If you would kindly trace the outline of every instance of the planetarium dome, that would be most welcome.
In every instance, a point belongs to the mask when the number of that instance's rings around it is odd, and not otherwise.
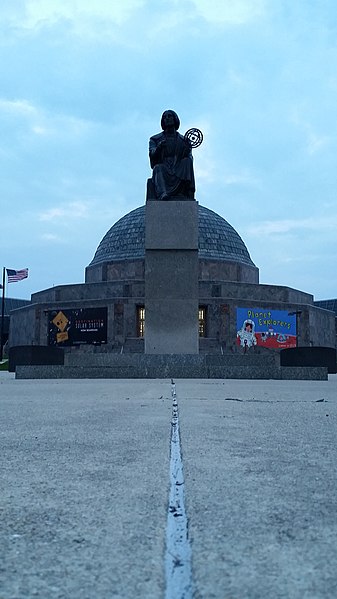
[[[206,207],[199,205],[199,259],[236,262],[249,266],[255,267],[246,246],[238,233],[225,219]],[[115,223],[104,236],[97,249],[89,267],[108,262],[126,260],[145,259],[145,206],[141,206],[127,214]]]

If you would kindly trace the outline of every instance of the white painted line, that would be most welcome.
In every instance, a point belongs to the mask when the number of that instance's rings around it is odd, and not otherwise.
[[[172,385],[171,389],[173,402],[172,409],[170,454],[170,487],[167,520],[165,565],[166,581],[166,590],[165,599],[192,599],[193,594],[192,587],[191,548],[188,536],[188,524],[184,501],[184,480],[182,459],[181,454],[178,407],[175,384],[172,380]]]

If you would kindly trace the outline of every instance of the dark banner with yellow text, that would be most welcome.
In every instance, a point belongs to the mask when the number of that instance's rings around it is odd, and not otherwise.
[[[48,313],[49,321],[49,329],[48,344],[55,346],[67,346],[85,344],[103,344],[107,342],[107,307],[99,308],[67,309],[51,311]]]

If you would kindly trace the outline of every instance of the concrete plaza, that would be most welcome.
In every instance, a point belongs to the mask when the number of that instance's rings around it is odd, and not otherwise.
[[[164,564],[169,487],[169,462],[172,403],[170,380],[15,380],[12,374],[0,373],[1,451],[2,463],[0,553],[0,599],[90,599],[94,598],[164,599],[166,585]],[[337,443],[337,378],[335,374],[325,381],[176,380],[183,464],[185,476],[185,499],[192,553],[193,595],[194,599],[316,599],[337,597]]]

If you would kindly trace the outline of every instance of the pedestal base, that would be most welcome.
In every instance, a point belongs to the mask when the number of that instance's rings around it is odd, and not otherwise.
[[[195,354],[199,353],[198,318],[198,207],[197,202],[173,201],[171,202],[151,202],[146,205],[145,238],[145,354]]]

